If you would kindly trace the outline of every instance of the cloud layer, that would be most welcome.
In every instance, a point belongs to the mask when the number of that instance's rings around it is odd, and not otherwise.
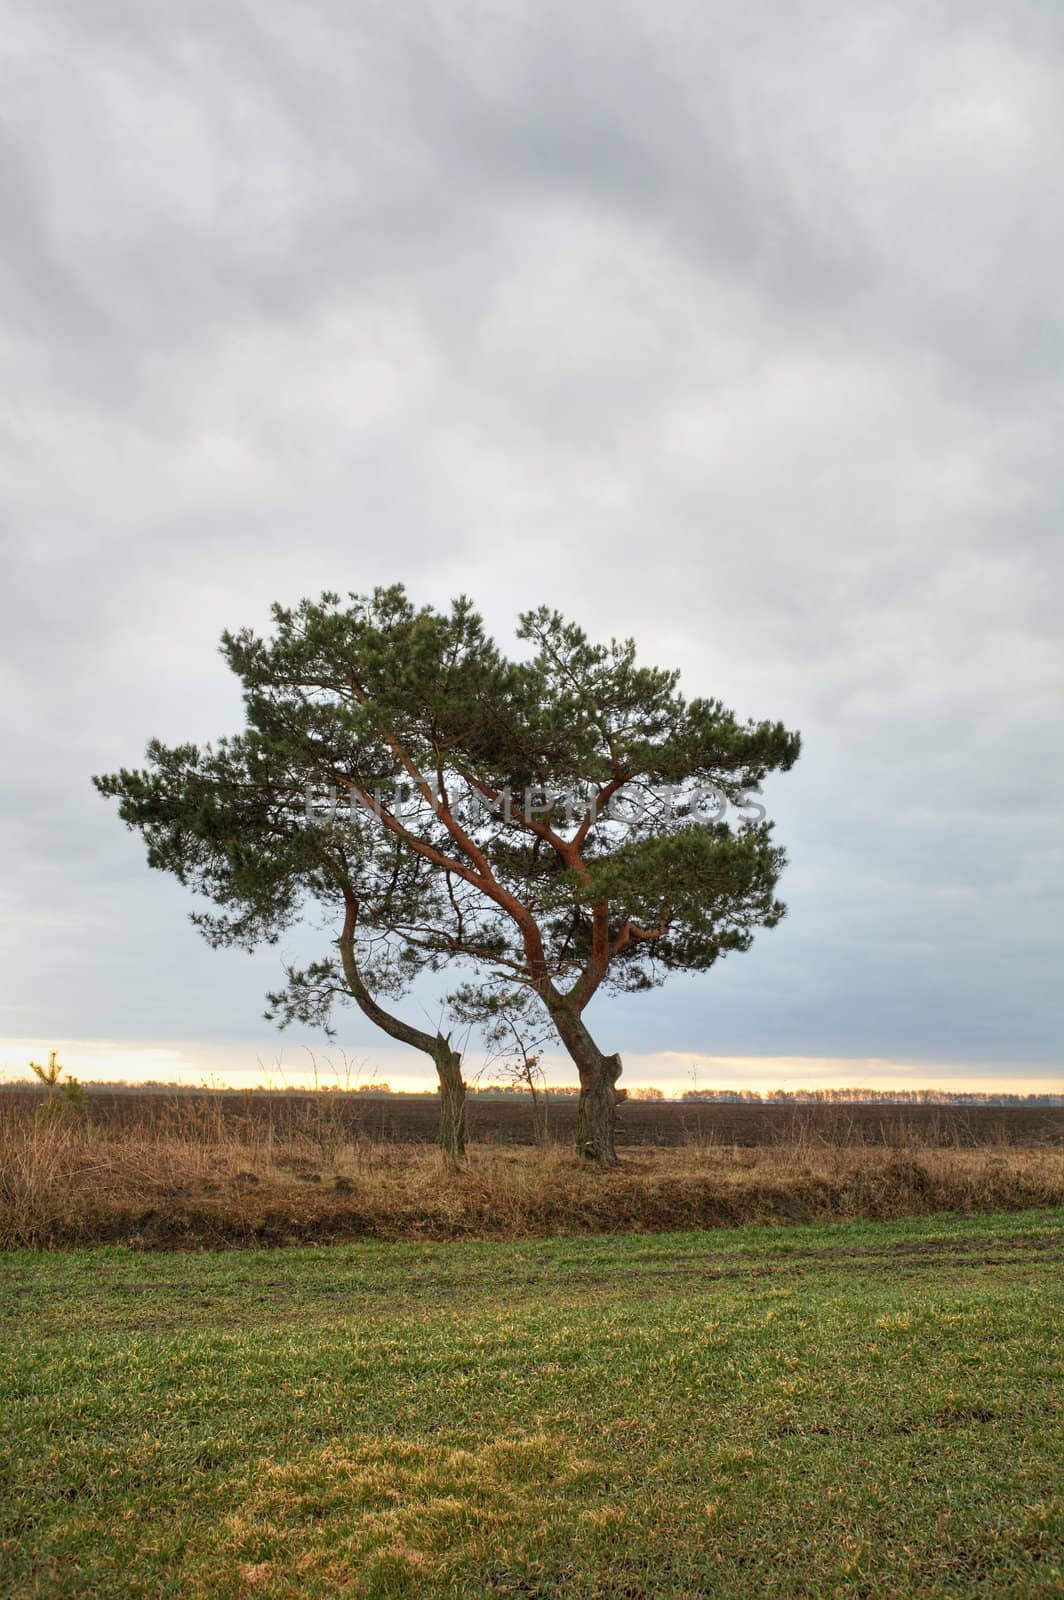
[[[6,228],[0,275],[0,344],[8,377],[0,437],[5,762],[0,1031],[14,1038],[271,1040],[259,1014],[279,958],[214,954],[197,942],[180,889],[155,877],[88,785],[89,773],[139,761],[146,736],[204,738],[237,726],[240,702],[214,650],[222,627],[264,622],[270,600],[403,579],[419,600],[470,592],[504,641],[520,608],[547,601],[602,635],[634,633],[648,659],[683,667],[685,688],[802,728],[806,753],[768,796],[790,856],[785,925],[706,977],[595,1011],[603,1044],[632,1052],[928,1060],[1024,1074],[1061,1066],[1061,465],[1064,23],[1049,5],[563,5],[185,4],[39,0],[5,22],[0,179]],[[371,1051],[374,1037],[352,1018],[351,1043]]]

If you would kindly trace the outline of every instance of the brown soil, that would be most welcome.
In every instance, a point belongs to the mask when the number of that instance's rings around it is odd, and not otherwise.
[[[702,1143],[749,1147],[807,1142],[937,1148],[1002,1145],[1039,1146],[1064,1144],[1064,1106],[993,1107],[878,1105],[809,1106],[648,1102],[624,1101],[618,1109],[618,1145],[670,1147]],[[438,1127],[438,1099],[434,1096],[378,1096],[302,1091],[252,1092],[219,1090],[181,1092],[92,1090],[88,1096],[88,1118],[95,1127],[114,1129],[199,1125],[280,1134],[298,1131],[323,1101],[349,1137],[396,1144],[434,1144]],[[534,1143],[530,1108],[522,1102],[471,1098],[467,1103],[468,1132],[473,1142],[522,1146]],[[550,1133],[561,1144],[575,1139],[576,1105],[574,1100],[551,1100],[549,1108]],[[40,1091],[10,1085],[0,1093],[0,1117],[40,1104]]]

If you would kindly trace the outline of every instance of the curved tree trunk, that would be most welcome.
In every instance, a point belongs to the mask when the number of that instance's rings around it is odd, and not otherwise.
[[[345,978],[350,992],[361,1010],[372,1022],[390,1036],[429,1055],[435,1064],[440,1087],[440,1118],[438,1142],[442,1150],[456,1163],[465,1156],[465,1109],[466,1087],[461,1074],[461,1054],[452,1050],[449,1039],[439,1034],[430,1035],[414,1027],[380,1006],[367,987],[358,967],[354,946],[357,906],[352,897],[348,900],[344,928],[338,941]]]
[[[579,1014],[563,998],[547,1000],[548,1009],[557,1032],[578,1069],[580,1085],[576,1143],[578,1153],[605,1166],[617,1165],[615,1143],[616,1105],[628,1096],[626,1091],[615,1086],[623,1068],[620,1054],[606,1055],[601,1052]]]

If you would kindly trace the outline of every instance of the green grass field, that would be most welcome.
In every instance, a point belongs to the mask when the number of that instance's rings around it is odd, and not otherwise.
[[[1064,1211],[984,1217],[485,1244],[368,1244],[256,1252],[149,1254],[116,1249],[0,1256],[3,1470],[0,1591],[4,1596],[463,1596],[618,1597],[685,1596],[1042,1597],[1064,1594],[1064,1405],[1061,1397]]]

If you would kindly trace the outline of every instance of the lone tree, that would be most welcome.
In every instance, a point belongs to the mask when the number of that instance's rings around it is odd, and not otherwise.
[[[526,659],[503,658],[464,597],[444,612],[414,607],[400,585],[343,600],[336,593],[273,612],[274,634],[266,640],[247,629],[223,635],[222,654],[244,685],[247,728],[213,747],[148,745],[146,768],[93,779],[102,794],[118,797],[120,816],[147,839],[149,862],[205,894],[219,909],[194,918],[211,941],[255,947],[319,906],[334,919],[336,953],[288,976],[268,1015],[327,1024],[336,998],[353,999],[378,1027],[433,1056],[443,1089],[445,1147],[461,1152],[461,1067],[448,1038],[414,1030],[380,1005],[377,994],[399,996],[422,971],[462,968],[465,1016],[478,990],[488,1019],[501,989],[530,991],[580,1073],[578,1148],[611,1165],[621,1056],[601,1051],[583,1016],[596,992],[649,989],[674,970],[705,971],[726,952],[747,949],[757,927],[774,925],[785,912],[774,891],[785,857],[755,796],[766,773],[793,765],[800,739],[778,723],[741,723],[717,701],[682,697],[676,672],[639,666],[632,640],[598,645],[554,611],[524,613],[517,635],[533,647]]]

